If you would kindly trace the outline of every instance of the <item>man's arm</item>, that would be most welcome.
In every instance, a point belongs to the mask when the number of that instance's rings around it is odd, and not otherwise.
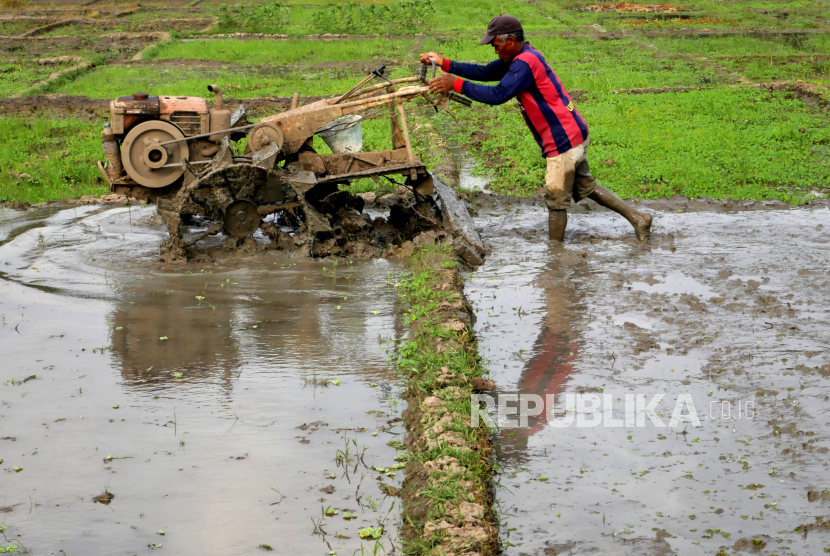
[[[513,98],[532,84],[534,80],[531,69],[526,62],[518,60],[510,65],[509,70],[497,85],[489,86],[472,83],[461,78],[456,78],[453,84],[453,90],[466,96],[475,101],[491,105],[499,105]],[[451,69],[455,70],[455,64],[451,64]]]
[[[485,65],[456,62],[444,58],[442,69],[447,72],[462,78],[478,81],[499,81],[505,76],[509,68],[509,64],[499,60],[495,60]]]
[[[420,54],[421,63],[429,65],[430,59],[434,59],[445,72],[451,73],[460,77],[477,81],[500,81],[508,71],[509,64],[499,60],[495,60],[489,64],[483,65],[468,63],[453,62],[447,58],[441,56],[434,52],[429,52]]]

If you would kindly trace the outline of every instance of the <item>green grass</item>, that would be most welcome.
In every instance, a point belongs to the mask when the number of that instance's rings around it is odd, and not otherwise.
[[[503,10],[523,18],[530,42],[543,53],[568,89],[585,91],[577,105],[591,126],[593,168],[600,179],[623,195],[649,197],[674,194],[763,198],[801,199],[806,189],[822,186],[827,177],[827,118],[784,94],[729,90],[656,95],[613,95],[614,91],[631,88],[697,86],[716,89],[726,83],[711,62],[754,81],[799,80],[830,84],[830,33],[797,36],[672,38],[648,37],[601,40],[587,36],[567,38],[543,35],[548,31],[575,30],[598,22],[606,28],[646,31],[695,24],[657,15],[579,12],[571,0],[532,3],[505,0]],[[395,61],[394,76],[411,75],[415,53],[433,49],[455,60],[487,62],[495,58],[492,48],[477,46],[477,38],[492,16],[502,10],[502,2],[462,0],[451,2],[434,0],[435,12],[424,32],[445,32],[444,37],[373,38],[344,40],[175,40],[157,45],[144,56],[152,60],[183,58],[228,62],[226,67],[101,66],[81,76],[71,76],[38,91],[110,98],[135,92],[208,96],[205,85],[218,82],[230,97],[288,96],[296,91],[306,96],[337,94],[349,89],[363,75],[350,69],[312,66],[360,61]],[[457,129],[444,114],[436,119],[423,112],[410,118],[414,148],[430,168],[437,166],[444,151],[437,130],[458,144],[470,146],[473,154],[496,178],[493,188],[503,193],[533,194],[543,182],[544,161],[512,102],[500,108],[451,106],[464,125]],[[738,21],[738,27],[794,27],[826,15],[822,9],[799,0],[752,0],[740,3],[711,0],[684,0],[676,4],[691,8],[695,17],[707,16]],[[292,35],[319,32],[312,22],[332,5],[328,0],[288,1],[288,8],[278,7],[278,23]],[[64,67],[41,67],[21,61],[0,66],[0,96],[11,96]],[[195,12],[145,12],[123,19],[124,28],[159,17],[203,17],[220,13],[220,2],[208,0]],[[363,123],[365,150],[389,149],[388,118]],[[273,6],[272,0],[249,2],[236,12],[236,20],[265,25],[256,6]],[[393,186],[385,181],[359,180],[351,185],[352,191],[390,192]],[[88,37],[101,31],[87,25],[55,30],[55,35],[76,32]],[[653,19],[658,25],[624,25],[638,19]],[[5,119],[6,128],[24,121]],[[63,120],[53,120],[58,129],[67,125]],[[96,130],[92,153],[98,154]]]
[[[229,97],[238,98],[277,96],[290,96],[296,91],[305,96],[328,95],[342,93],[348,90],[362,78],[362,74],[347,70],[304,68],[269,75],[254,68],[226,68],[204,67],[186,69],[144,66],[140,67],[102,67],[58,88],[54,92],[89,96],[95,98],[111,98],[140,91],[155,95],[171,95],[208,96],[206,85],[213,83],[221,85]]]
[[[767,55],[800,54],[810,53],[809,49],[813,42],[806,40],[800,43],[798,38],[788,41],[772,36],[768,39],[743,36],[728,36],[724,37],[677,38],[659,37],[649,37],[642,39],[670,53],[689,54],[710,57],[708,56],[729,55],[733,56],[746,55]],[[798,48],[798,44],[804,45],[808,49]]]
[[[830,131],[825,114],[811,110],[804,103],[785,94],[756,90],[716,90],[673,94],[608,96],[593,102],[577,105],[590,127],[592,170],[599,181],[624,197],[655,198],[680,194],[692,197],[771,199],[799,202],[814,188],[826,189],[830,175]],[[488,129],[486,136],[473,150],[481,164],[487,165],[497,178],[492,189],[506,194],[533,195],[544,183],[544,158],[513,107],[461,112],[466,126],[472,129]],[[459,138],[464,143],[465,132],[457,131]]]
[[[100,140],[100,125],[76,119],[25,118],[7,117],[0,119],[0,143],[14,147],[0,150],[0,202],[10,202],[23,201],[33,203],[75,198],[85,195],[99,195],[108,191],[95,163],[103,157]],[[14,177],[16,174],[28,174],[32,179]]]
[[[188,42],[174,41],[161,44],[145,53],[144,59],[167,59],[178,58],[225,61],[242,64],[265,65],[281,65],[297,63],[344,62],[383,59],[403,59],[411,49],[415,39],[397,39],[371,38],[371,39],[311,41],[301,39],[244,41],[230,39],[224,40],[197,40]]]
[[[810,59],[799,58],[769,59],[758,58],[750,59],[734,59],[718,61],[724,66],[743,75],[752,80],[760,82],[788,80],[804,80],[826,82],[830,77],[830,58],[825,56],[820,58]]]

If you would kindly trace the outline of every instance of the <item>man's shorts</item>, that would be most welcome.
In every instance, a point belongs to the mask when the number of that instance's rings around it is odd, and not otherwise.
[[[571,200],[578,202],[594,192],[596,182],[590,171],[587,158],[588,140],[580,145],[554,157],[547,158],[545,194],[545,202],[550,210],[565,210],[570,206]]]

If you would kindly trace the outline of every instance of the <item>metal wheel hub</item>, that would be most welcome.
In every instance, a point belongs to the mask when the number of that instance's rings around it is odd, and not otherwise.
[[[172,184],[184,174],[184,168],[181,162],[189,158],[189,149],[186,141],[161,146],[161,143],[184,139],[184,135],[179,128],[170,123],[151,119],[132,128],[125,138],[121,147],[123,164],[130,178],[141,185],[151,188],[160,188]]]
[[[237,237],[246,237],[252,235],[259,228],[261,221],[261,217],[258,212],[256,205],[250,201],[238,200],[233,202],[225,208],[224,224],[225,231],[232,236]]]
[[[281,149],[284,139],[282,131],[275,124],[268,122],[259,122],[249,133],[248,138],[248,142],[252,151],[255,152],[263,149],[276,142]]]

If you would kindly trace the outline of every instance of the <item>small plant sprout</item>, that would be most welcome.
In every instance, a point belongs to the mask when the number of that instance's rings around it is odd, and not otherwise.
[[[164,530],[160,530],[156,533],[161,536],[165,536],[166,534]]]
[[[177,379],[181,379],[183,376],[184,375],[180,372],[174,372],[173,375],[173,377]]]
[[[163,336],[158,339],[161,341],[167,341],[168,339],[168,337],[167,336]]]
[[[370,539],[377,540],[383,535],[383,529],[382,525],[377,527],[367,527],[360,530],[359,534],[360,538],[365,539]]]
[[[114,403],[112,407],[115,409],[119,409],[120,405],[116,403],[115,405]]]

